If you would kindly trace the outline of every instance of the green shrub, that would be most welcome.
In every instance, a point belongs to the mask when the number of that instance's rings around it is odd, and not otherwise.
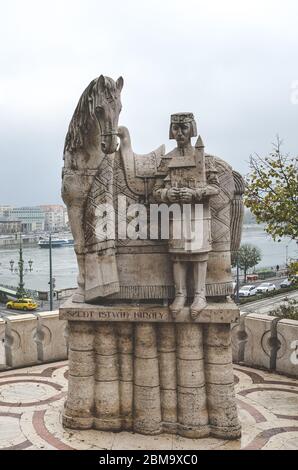
[[[285,319],[298,320],[298,302],[294,299],[289,299],[287,303],[283,304],[276,309],[271,311],[270,310],[269,316],[274,316],[278,318]]]

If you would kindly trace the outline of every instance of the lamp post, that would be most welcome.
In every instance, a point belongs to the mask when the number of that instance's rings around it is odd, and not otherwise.
[[[49,282],[50,288],[50,311],[54,310],[53,309],[53,296],[54,280],[52,270],[52,237],[50,232],[49,237],[49,274],[50,278]]]
[[[22,238],[20,233],[20,242],[19,253],[18,268],[14,268],[14,264],[15,262],[12,258],[10,261],[10,269],[12,273],[14,272],[19,274],[19,281],[17,291],[17,295],[19,298],[23,297],[26,293],[24,287],[24,272],[28,272],[28,268],[24,269],[23,251],[22,248]],[[32,270],[33,261],[30,259],[28,262],[29,267],[29,271],[32,272],[33,268]]]

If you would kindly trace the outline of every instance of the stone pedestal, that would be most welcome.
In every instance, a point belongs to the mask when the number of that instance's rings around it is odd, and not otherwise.
[[[234,439],[240,437],[241,432],[235,399],[233,378],[230,324],[236,321],[239,315],[238,309],[234,303],[209,303],[195,321],[191,319],[189,308],[185,307],[174,322],[167,307],[149,304],[131,305],[104,305],[76,304],[69,300],[60,309],[60,318],[69,322],[69,388],[63,416],[63,425],[75,429],[88,429],[93,428],[106,431],[131,431],[152,435],[167,432],[191,438],[199,438],[211,435],[226,439]]]

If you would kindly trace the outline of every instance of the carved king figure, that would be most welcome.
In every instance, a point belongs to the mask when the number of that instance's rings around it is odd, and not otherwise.
[[[184,210],[190,209],[190,221],[185,214],[183,221],[189,224],[189,231],[196,239],[188,242],[185,236],[178,239],[171,239],[169,245],[169,251],[172,255],[175,290],[175,298],[170,307],[173,317],[177,315],[186,304],[187,296],[187,264],[191,263],[194,282],[194,298],[190,311],[192,318],[196,318],[201,310],[206,306],[206,279],[208,254],[211,250],[211,222],[209,198],[219,193],[218,183],[214,161],[210,157],[206,169],[204,147],[200,137],[198,138],[195,149],[191,144],[191,137],[197,136],[196,124],[192,113],[180,113],[171,115],[170,138],[177,140],[177,147],[162,158],[158,170],[159,175],[166,176],[157,182],[153,194],[158,202],[177,203],[183,206]],[[195,203],[201,203],[202,214],[200,219]],[[202,224],[200,236],[195,232],[199,230],[198,224]],[[172,224],[176,222],[172,220]]]

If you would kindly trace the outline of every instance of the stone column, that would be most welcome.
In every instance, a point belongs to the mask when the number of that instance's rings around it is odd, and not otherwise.
[[[134,431],[144,434],[158,434],[162,432],[161,419],[160,386],[159,388],[159,372],[156,335],[156,325],[152,323],[137,323],[135,327],[135,340],[134,381]]]
[[[122,422],[122,430],[132,430],[133,424],[132,418],[133,410],[133,325],[130,323],[121,323],[116,326],[118,341],[119,373],[120,383],[119,381],[120,405],[120,414]]]
[[[68,394],[63,415],[63,426],[75,429],[87,429],[92,428],[93,422],[92,410],[94,403],[94,354],[93,349],[94,333],[93,324],[79,321],[69,321],[69,366],[68,389]]]
[[[176,361],[176,339],[175,324],[161,324],[157,325],[158,345],[159,366],[160,386],[161,408],[163,427],[164,432],[176,433],[177,427],[177,384]]]
[[[209,421],[212,435],[219,438],[228,439],[235,439],[241,437],[241,429],[238,418],[235,396],[232,360],[231,339],[231,333],[230,324],[210,324],[204,327],[204,344],[205,364],[206,386],[208,402]]]
[[[115,325],[112,323],[100,322],[96,322],[94,347],[95,345],[95,361],[96,365],[95,374],[95,409],[94,428],[109,431],[118,431],[121,429],[120,408],[119,383],[119,369],[117,347],[117,336],[115,330]]]
[[[206,395],[204,371],[203,346],[203,341],[202,326],[198,324],[176,324],[177,346],[177,371],[178,393],[178,434],[186,437],[195,438],[205,437],[209,435],[208,417]]]

